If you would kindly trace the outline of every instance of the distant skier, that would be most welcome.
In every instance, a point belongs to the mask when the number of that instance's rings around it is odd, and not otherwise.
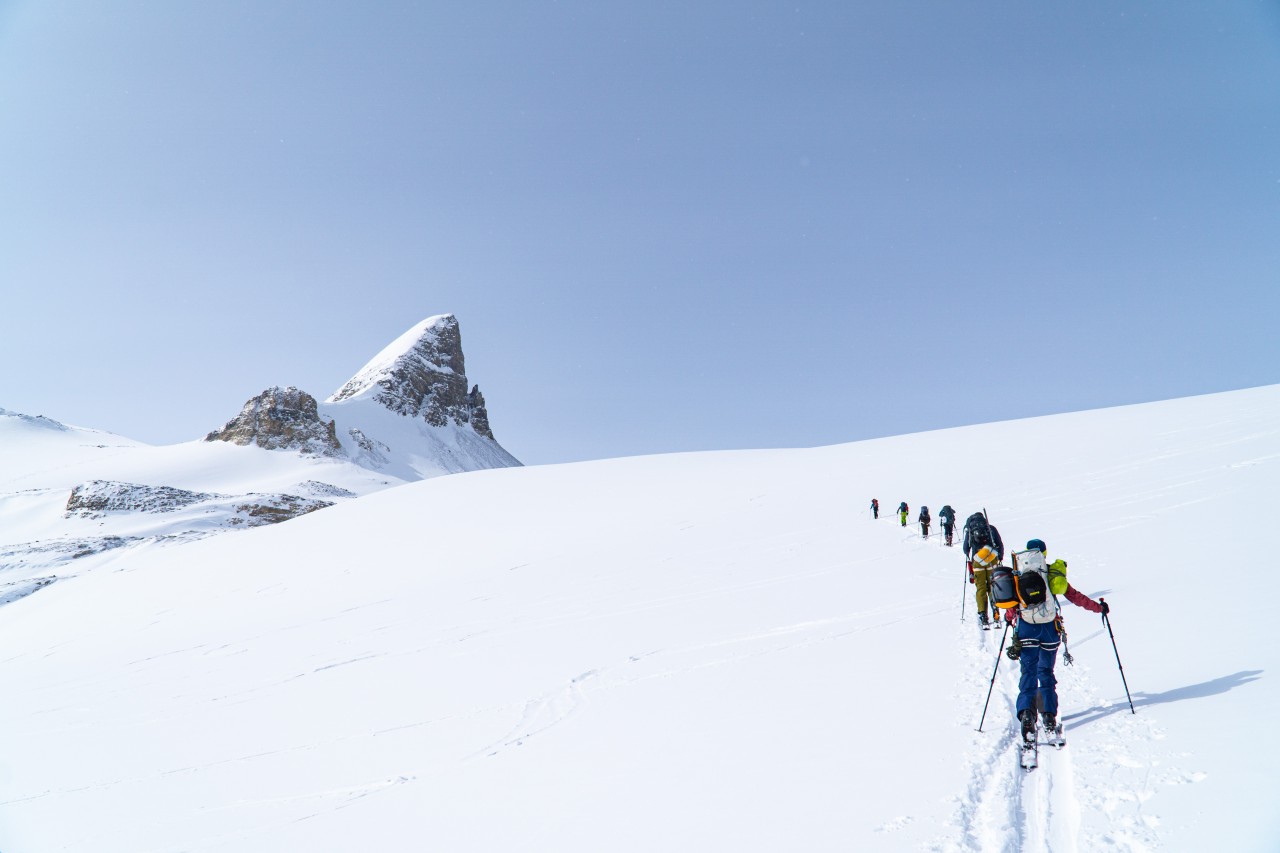
[[[984,513],[975,511],[966,521],[962,536],[962,549],[965,555],[970,584],[975,585],[975,595],[979,621],[983,628],[990,627],[996,611],[993,601],[990,608],[992,616],[988,616],[990,570],[1001,563],[1004,555],[1003,545],[998,529],[989,523]]]
[[[927,506],[922,506],[917,519],[920,525],[923,538],[927,540],[931,521],[931,517]]]
[[[949,546],[953,546],[953,534],[955,522],[955,513],[953,509],[950,505],[944,505],[938,515],[944,533],[945,545]]]
[[[871,501],[871,506],[870,506],[873,519],[878,519],[878,511],[879,505],[877,499],[873,498]]]
[[[1048,565],[1044,540],[1033,539],[1027,542],[1027,550],[1013,555],[1015,567],[1019,570],[1018,580],[1019,596],[1040,601],[1030,606],[1020,606],[1006,610],[1006,621],[1017,624],[1011,644],[1006,653],[1011,659],[1020,661],[1019,693],[1015,708],[1024,741],[1034,740],[1036,706],[1042,712],[1042,723],[1047,730],[1060,736],[1057,721],[1058,700],[1054,670],[1058,648],[1065,634],[1057,594],[1064,594],[1068,601],[1095,613],[1108,614],[1109,607],[1104,598],[1097,602],[1072,587],[1066,580],[1066,562],[1060,559]]]
[[[904,501],[899,504],[898,511],[901,526],[905,527],[907,523],[907,517],[909,513],[909,508],[907,503]]]

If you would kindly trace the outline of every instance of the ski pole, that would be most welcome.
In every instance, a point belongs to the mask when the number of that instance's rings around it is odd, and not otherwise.
[[[994,667],[988,694],[983,710],[978,731],[981,733],[994,684],[994,680],[1000,663],[1000,658],[1002,654],[1010,622],[1006,621],[1005,627],[1002,636],[1000,647],[997,653]]]
[[[964,622],[966,602],[967,600],[967,591],[965,588],[967,585],[967,576],[962,572],[962,609],[960,621]]]
[[[1107,612],[1102,613],[1103,622],[1107,627],[1111,640],[1124,686],[1126,691],[1126,695],[1131,709],[1131,713],[1136,714],[1124,673],[1109,620]],[[1105,603],[1105,598],[1100,598],[1101,602]]]

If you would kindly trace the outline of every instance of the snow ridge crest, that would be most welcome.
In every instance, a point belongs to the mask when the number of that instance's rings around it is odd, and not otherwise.
[[[30,425],[55,431],[67,431],[70,429],[66,425],[42,415],[37,416],[33,416],[6,410],[0,407],[0,417],[9,417]]]

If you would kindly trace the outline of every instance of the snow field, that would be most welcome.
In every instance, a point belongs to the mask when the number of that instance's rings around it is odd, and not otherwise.
[[[0,608],[0,849],[112,851],[447,850],[1034,850],[1272,849],[1279,835],[1266,768],[1275,749],[1264,742],[1246,754],[1232,743],[1240,726],[1265,720],[1277,696],[1265,672],[1278,661],[1261,600],[1232,603],[1232,643],[1201,629],[1209,570],[1225,566],[1247,578],[1270,568],[1240,530],[1241,507],[1264,506],[1280,482],[1280,388],[804,450],[688,454],[461,474],[383,490],[277,526],[96,558],[89,569]],[[884,507],[952,504],[961,518],[985,505],[1010,547],[1038,535],[1084,593],[1106,596],[1138,715],[1130,715],[1107,633],[1096,615],[1065,606],[1074,667],[1057,666],[1068,745],[1029,775],[1018,769],[1011,720],[1017,665],[1002,659],[983,734],[976,731],[1000,635],[975,629],[972,591],[960,623],[961,554],[865,510],[873,495]]]

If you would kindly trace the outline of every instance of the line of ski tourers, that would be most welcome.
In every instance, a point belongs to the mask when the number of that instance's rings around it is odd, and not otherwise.
[[[1071,664],[1059,595],[1076,606],[1101,614],[1115,647],[1109,620],[1110,607],[1104,598],[1095,601],[1068,583],[1066,560],[1048,561],[1046,543],[1041,539],[1028,539],[1025,549],[1011,553],[1011,566],[1004,565],[1005,547],[999,532],[983,511],[971,513],[963,525],[961,542],[968,582],[973,588],[979,623],[984,630],[995,627],[1003,620],[1006,635],[1010,626],[1014,628],[1007,650],[1002,636],[1001,651],[1012,660],[1020,661],[1019,692],[1015,707],[1022,734],[1022,766],[1029,770],[1036,766],[1036,750],[1041,725],[1047,736],[1046,742],[1060,748],[1065,745],[1062,724],[1057,720],[1058,700],[1054,670],[1059,646],[1063,647],[1065,663]],[[949,504],[938,513],[946,546],[952,546],[956,514]],[[931,520],[928,508],[922,506],[917,521],[926,540]],[[910,509],[905,500],[898,505],[897,516],[905,528]],[[879,502],[871,499],[871,518],[879,518]],[[1117,650],[1116,656],[1123,682],[1124,674]],[[967,597],[962,595],[962,622]],[[997,651],[996,670],[1002,653]],[[988,707],[984,705],[982,722]]]

